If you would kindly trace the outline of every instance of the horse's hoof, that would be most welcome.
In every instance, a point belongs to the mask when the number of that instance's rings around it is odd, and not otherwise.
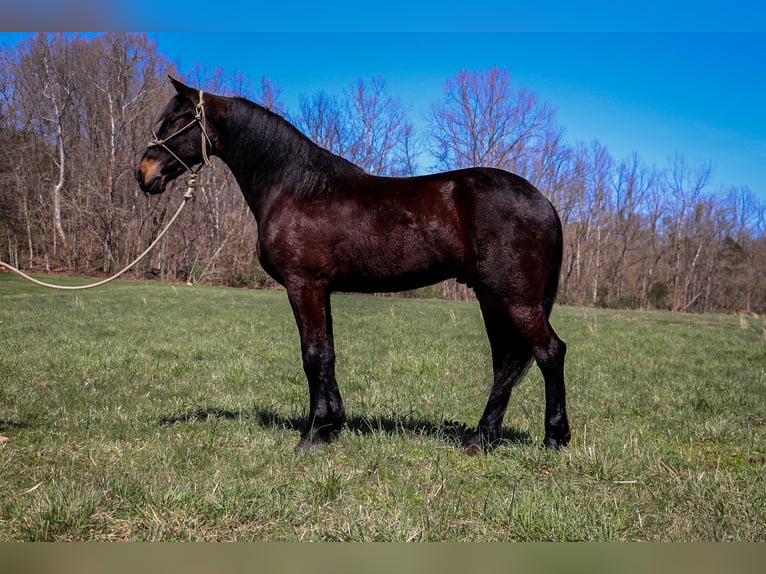
[[[567,435],[559,438],[557,438],[550,436],[545,437],[543,444],[544,447],[553,450],[559,450],[567,446],[571,437],[568,433]]]
[[[304,452],[316,447],[329,444],[329,442],[325,440],[320,437],[314,436],[315,437],[302,436],[297,443],[294,449],[295,452]]]
[[[331,432],[324,435],[319,432],[312,432],[301,436],[294,449],[297,452],[308,450],[314,447],[329,445],[337,439],[338,433],[336,432]]]
[[[474,457],[481,456],[484,452],[480,444],[473,442],[467,441],[462,444],[465,453],[469,456]]]
[[[303,452],[308,450],[315,445],[313,443],[308,437],[301,436],[294,448],[294,452],[298,453]]]

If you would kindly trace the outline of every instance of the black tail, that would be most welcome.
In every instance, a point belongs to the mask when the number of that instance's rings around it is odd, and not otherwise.
[[[556,223],[556,241],[554,246],[554,250],[549,269],[548,280],[545,287],[543,304],[546,314],[549,317],[556,299],[558,290],[560,273],[563,257],[563,231],[560,219],[555,209],[552,207]]]

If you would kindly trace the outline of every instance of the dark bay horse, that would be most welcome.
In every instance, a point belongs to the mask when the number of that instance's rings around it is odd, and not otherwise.
[[[549,317],[557,291],[562,255],[562,228],[554,207],[532,184],[518,176],[498,169],[476,168],[409,178],[378,177],[316,145],[283,118],[245,99],[204,93],[171,79],[177,93],[166,106],[154,138],[141,159],[136,175],[142,190],[153,195],[164,191],[167,183],[216,154],[231,169],[258,224],[257,254],[264,269],[286,289],[300,335],[303,365],[310,393],[309,420],[297,446],[331,442],[339,435],[346,414],[336,380],[330,297],[332,291],[377,292],[407,290],[454,278],[473,288],[479,301],[491,348],[495,381],[476,431],[463,445],[469,454],[476,454],[500,440],[502,424],[512,388],[534,358],[545,380],[545,446],[558,449],[571,439],[565,404],[564,361],[566,346],[550,326]]]

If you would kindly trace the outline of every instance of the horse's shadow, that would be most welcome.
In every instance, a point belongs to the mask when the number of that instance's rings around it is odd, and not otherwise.
[[[424,436],[441,440],[452,445],[459,446],[473,434],[474,429],[461,422],[450,420],[436,421],[410,414],[400,415],[393,413],[389,415],[362,416],[352,415],[347,418],[345,425],[349,431],[363,435],[370,435],[380,433],[393,436],[399,435]],[[161,426],[202,422],[212,419],[225,420],[241,420],[250,421],[264,428],[275,428],[299,431],[308,425],[307,415],[287,416],[270,407],[257,407],[250,411],[234,411],[212,407],[206,407],[169,415],[158,420]],[[501,442],[530,445],[533,441],[527,432],[503,426]]]
[[[29,428],[29,424],[25,422],[17,421],[12,420],[0,419],[0,432],[5,432],[14,429],[22,429]]]

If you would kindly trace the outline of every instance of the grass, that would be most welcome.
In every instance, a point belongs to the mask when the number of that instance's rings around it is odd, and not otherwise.
[[[470,303],[338,295],[333,297],[339,381],[350,419],[339,440],[330,446],[299,453],[292,452],[307,413],[307,391],[300,363],[297,332],[284,293],[120,281],[98,290],[75,294],[46,291],[0,275],[0,434],[10,439],[0,444],[0,540],[286,540],[425,541],[448,540],[620,540],[705,541],[766,539],[766,347],[764,318],[619,311],[557,307],[552,322],[568,344],[567,381],[573,444],[559,453],[542,450],[544,397],[540,374],[534,367],[514,393],[505,422],[504,443],[486,457],[468,458],[459,447],[462,434],[479,419],[490,385],[490,360],[478,307]]]

